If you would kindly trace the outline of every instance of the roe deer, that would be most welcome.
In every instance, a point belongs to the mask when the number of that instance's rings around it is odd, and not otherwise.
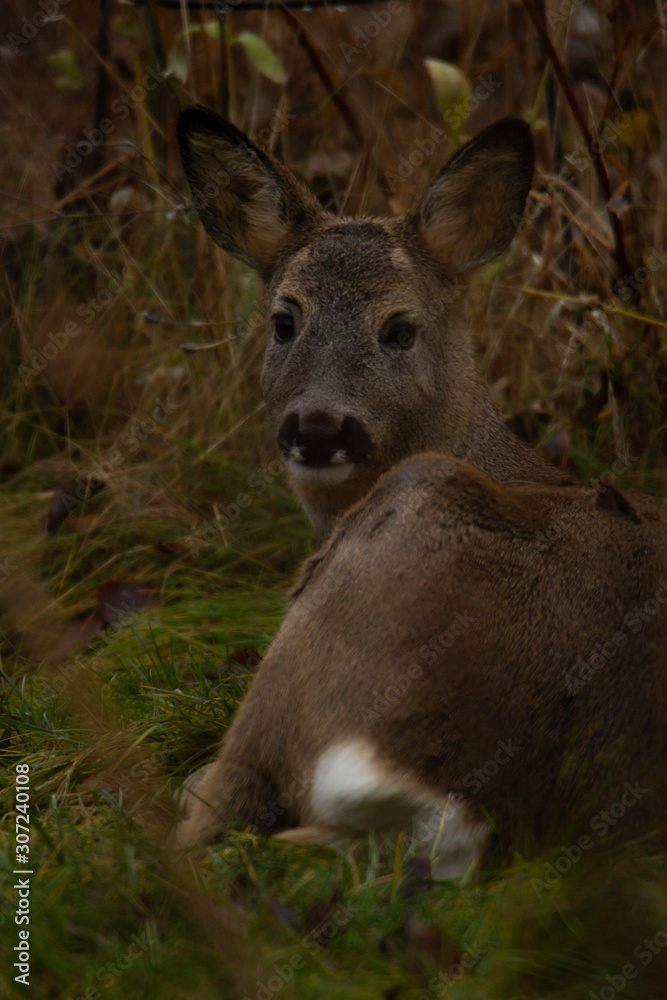
[[[515,120],[493,125],[455,155],[413,212],[398,220],[334,221],[304,192],[294,178],[218,117],[194,108],[179,122],[184,160],[204,224],[221,245],[259,269],[270,283],[274,332],[262,372],[265,395],[298,492],[316,524],[326,531],[347,508],[318,554],[306,563],[287,613],[215,760],[189,779],[186,815],[176,830],[181,846],[210,839],[239,820],[269,834],[285,830],[292,839],[325,838],[342,829],[407,829],[415,822],[422,849],[433,850],[439,876],[459,876],[481,858],[493,827],[506,838],[515,829],[558,837],[564,818],[585,818],[587,836],[663,829],[665,802],[664,702],[667,620],[667,524],[660,502],[603,485],[572,485],[508,434],[475,373],[468,340],[456,320],[459,290],[450,291],[450,277],[492,258],[508,244],[531,181],[532,149],[528,128]]]
[[[181,154],[199,215],[209,235],[225,250],[258,270],[267,283],[272,330],[263,364],[262,385],[268,412],[287,462],[288,477],[318,532],[327,534],[337,516],[366,494],[381,475],[407,456],[431,449],[463,458],[498,481],[525,479],[557,483],[562,477],[509,433],[476,372],[470,336],[461,320],[462,275],[499,255],[509,245],[524,207],[533,174],[533,148],[529,126],[513,118],[493,124],[453,156],[414,210],[396,219],[340,219],[325,211],[296,177],[256,147],[235,128],[204,108],[185,110],[178,123]]]

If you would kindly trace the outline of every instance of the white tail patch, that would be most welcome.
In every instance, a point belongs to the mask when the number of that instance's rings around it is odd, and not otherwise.
[[[430,857],[434,875],[439,878],[459,878],[478,862],[490,832],[489,824],[470,820],[464,803],[455,796],[437,794],[406,773],[402,773],[379,758],[373,746],[368,741],[356,739],[329,747],[320,757],[316,764],[310,800],[310,811],[313,823],[331,828],[361,830],[377,829],[393,832],[412,830],[418,846],[417,853]]]

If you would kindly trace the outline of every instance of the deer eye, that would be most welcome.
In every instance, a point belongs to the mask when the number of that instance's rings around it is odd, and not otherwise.
[[[295,333],[295,325],[293,317],[287,313],[280,313],[273,316],[274,338],[277,343],[286,343],[294,337]]]
[[[408,350],[414,346],[416,332],[413,325],[404,321],[398,321],[391,324],[386,332],[382,337],[382,345],[392,351]]]

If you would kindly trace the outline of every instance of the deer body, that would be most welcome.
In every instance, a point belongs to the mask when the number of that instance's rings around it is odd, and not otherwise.
[[[296,490],[316,526],[330,536],[319,553],[306,563],[287,615],[225,739],[221,755],[189,782],[188,813],[176,832],[181,844],[199,842],[240,821],[271,833],[298,827],[320,837],[338,829],[403,829],[415,823],[420,843],[440,857],[439,873],[458,876],[482,855],[491,830],[548,829],[552,820],[630,799],[626,832],[664,820],[664,687],[667,585],[667,528],[660,503],[607,488],[571,484],[509,435],[475,371],[470,342],[460,322],[460,275],[502,251],[513,235],[512,216],[521,212],[532,174],[532,145],[522,122],[498,123],[458,153],[433,183],[415,212],[396,220],[336,220],[326,215],[287,172],[214,115],[194,109],[179,124],[184,161],[203,222],[219,244],[259,269],[267,280],[273,320],[262,376],[265,399]]]
[[[322,829],[410,828],[413,820],[434,838],[445,815],[440,872],[458,876],[482,853],[489,831],[485,815],[505,834],[514,826],[540,832],[585,808],[586,822],[635,787],[638,796],[619,831],[629,834],[657,819],[664,807],[664,673],[667,603],[666,537],[659,504],[643,497],[636,508],[618,509],[594,488],[497,484],[464,462],[428,453],[408,460],[386,475],[370,494],[349,512],[320,553],[307,563],[285,619],[227,735],[222,756],[209,768],[179,835],[183,843],[205,839],[227,826],[250,822],[267,834],[297,826]],[[566,517],[568,532],[544,552],[540,538]],[[661,609],[637,626],[637,610],[658,603]]]

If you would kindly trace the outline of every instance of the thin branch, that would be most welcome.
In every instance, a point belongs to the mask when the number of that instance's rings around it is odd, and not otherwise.
[[[611,225],[614,238],[615,254],[620,280],[623,281],[632,271],[625,245],[624,231],[619,217],[609,206],[612,196],[611,185],[603,157],[599,149],[594,144],[594,139],[585,116],[570,84],[566,69],[552,43],[545,25],[542,21],[533,0],[523,0],[524,6],[534,25],[553,67],[567,101],[573,113],[590,153],[606,202],[606,209]],[[633,290],[633,299],[638,298],[638,292]]]
[[[345,123],[361,149],[365,147],[366,137],[363,127],[354,112],[340,92],[307,35],[301,23],[289,9],[283,7],[279,10],[283,17],[295,32],[297,42],[302,47],[329,96],[338,109]]]

